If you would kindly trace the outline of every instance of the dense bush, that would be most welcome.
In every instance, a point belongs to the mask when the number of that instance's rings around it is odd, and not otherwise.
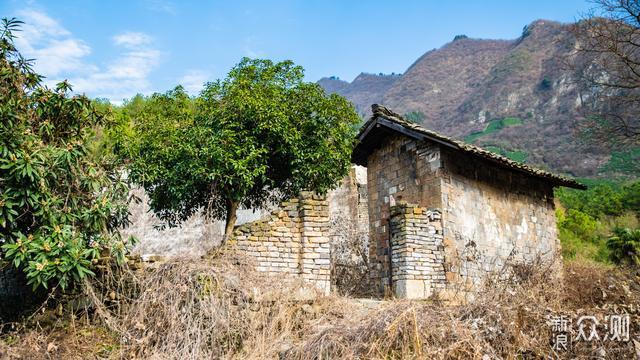
[[[604,263],[626,264],[633,265],[638,263],[633,258],[635,252],[628,250],[633,248],[633,234],[637,234],[638,220],[640,213],[640,181],[627,184],[620,184],[608,181],[589,181],[590,185],[589,189],[585,191],[569,189],[557,189],[556,194],[562,206],[558,209],[557,213],[559,234],[565,259],[572,260],[578,258]]]
[[[40,84],[42,77],[33,71],[29,61],[25,60],[15,48],[13,32],[19,29],[20,21],[3,19],[0,34],[0,245],[0,262],[6,260],[25,272],[29,283],[34,287],[56,285],[66,288],[73,282],[93,274],[92,268],[101,256],[114,255],[121,259],[127,245],[114,230],[127,222],[128,209],[127,205],[128,187],[113,164],[93,158],[88,150],[94,136],[93,129],[101,124],[104,118],[87,97],[67,95],[72,88],[65,82],[58,84],[54,91]]]
[[[640,265],[640,229],[632,230],[628,228],[616,228],[606,244],[611,251],[611,259],[617,264],[636,266]]]

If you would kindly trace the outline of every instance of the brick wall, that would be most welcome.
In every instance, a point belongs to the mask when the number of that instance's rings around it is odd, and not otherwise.
[[[293,199],[285,202],[267,218],[237,227],[234,232],[234,241],[238,251],[254,260],[257,270],[274,275],[279,274],[301,279],[315,286],[326,295],[330,289],[330,257],[328,201],[323,197],[306,192],[301,194],[300,199]]]
[[[403,298],[425,298],[445,288],[446,282],[444,267],[444,252],[441,217],[440,211],[436,209],[427,209],[416,204],[401,203],[391,207],[390,232],[391,239],[392,285],[395,296]]]
[[[402,136],[396,135],[388,138],[379,150],[372,153],[368,158],[367,177],[370,228],[369,249],[370,274],[372,283],[377,284],[377,291],[381,293],[390,292],[390,270],[390,234],[389,223],[391,206],[401,201],[412,203],[416,203],[429,208],[437,208],[441,206],[439,169],[440,165],[439,149],[437,145],[425,143],[419,144],[412,140]]]

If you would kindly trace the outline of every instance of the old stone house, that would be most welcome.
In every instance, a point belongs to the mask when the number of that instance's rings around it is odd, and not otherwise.
[[[341,188],[326,197],[304,192],[299,198],[287,201],[262,220],[241,225],[235,230],[237,249],[253,258],[259,271],[301,279],[328,294],[335,284],[346,283],[331,277],[344,276],[336,262],[355,257],[360,243],[368,248],[368,256],[363,257],[368,269],[368,277],[355,280],[364,283],[380,296],[393,294],[398,297],[424,298],[436,295],[444,299],[472,293],[491,274],[502,273],[509,265],[541,261],[554,264],[560,257],[552,189],[558,186],[585,188],[576,181],[522,164],[472,145],[451,139],[410,122],[382,106],[373,105],[373,117],[361,128],[352,156],[353,163],[366,167],[366,185],[352,182],[355,174],[344,180]],[[345,236],[339,236],[346,223],[354,226]]]
[[[410,122],[382,106],[373,105],[373,116],[362,128],[352,157],[353,163],[367,167],[370,234],[369,245],[369,261],[372,281],[380,293],[391,290],[398,297],[421,298],[437,294],[442,295],[460,290],[469,291],[481,283],[487,274],[495,273],[511,262],[532,262],[537,259],[552,261],[560,257],[553,198],[553,187],[585,188],[581,184],[571,179],[533,168],[474,146],[448,138]]]

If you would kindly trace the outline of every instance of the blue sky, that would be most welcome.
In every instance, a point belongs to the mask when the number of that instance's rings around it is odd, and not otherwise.
[[[438,1],[362,1],[348,0],[230,1],[131,0],[127,1],[57,0],[0,0],[0,17],[17,17],[26,22],[17,45],[26,56],[38,59],[36,69],[47,77],[49,83],[68,78],[76,90],[92,97],[103,97],[117,103],[138,93],[149,94],[156,91],[165,91],[180,83],[195,95],[203,82],[223,77],[243,56],[269,58],[276,60],[290,59],[305,68],[307,81],[316,81],[322,77],[334,75],[349,82],[361,72],[401,73],[424,52],[442,46],[459,33],[478,38],[512,39],[519,36],[523,26],[537,19],[571,22],[592,6],[586,0]]]

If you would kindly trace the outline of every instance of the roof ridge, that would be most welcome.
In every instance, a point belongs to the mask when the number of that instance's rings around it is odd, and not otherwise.
[[[420,125],[409,121],[399,114],[392,111],[383,105],[376,104],[371,105],[373,115],[367,123],[373,122],[377,117],[381,117],[390,121],[394,122],[403,127],[442,141],[462,151],[474,154],[501,164],[510,168],[520,170],[535,176],[540,176],[553,179],[560,182],[565,186],[569,186],[581,188],[586,188],[586,186],[571,178],[534,167],[524,163],[513,160],[507,157],[490,151],[476,145],[466,143],[462,141],[448,137],[437,132],[427,129]],[[367,127],[365,123],[363,129]]]

